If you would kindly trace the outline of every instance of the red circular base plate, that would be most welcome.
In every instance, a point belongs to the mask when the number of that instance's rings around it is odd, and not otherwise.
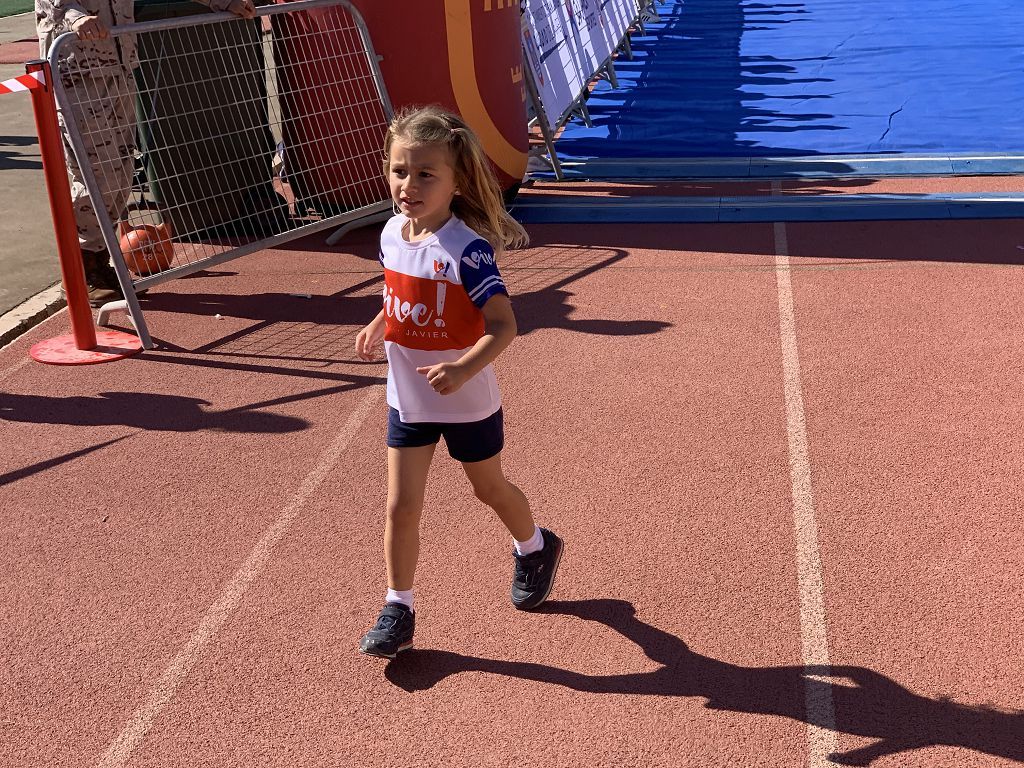
[[[29,355],[39,362],[57,365],[79,365],[92,364],[118,360],[136,354],[142,350],[142,342],[137,336],[118,331],[104,331],[96,330],[97,346],[88,350],[78,349],[73,335],[64,335],[40,342],[31,347]]]

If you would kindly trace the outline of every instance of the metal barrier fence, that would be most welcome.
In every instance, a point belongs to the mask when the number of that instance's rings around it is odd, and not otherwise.
[[[654,4],[656,0],[586,0],[562,7],[548,0],[523,0],[522,33],[523,60],[526,73],[525,83],[530,105],[529,129],[539,128],[546,154],[538,147],[531,148],[531,159],[538,159],[550,167],[558,181],[565,178],[554,144],[556,136],[568,121],[578,116],[588,127],[592,124],[586,102],[592,84],[604,78],[616,89],[618,84],[613,61],[620,52],[632,61],[630,35],[633,28],[643,31],[645,22],[659,20]]]
[[[303,0],[258,9],[257,19],[244,20],[227,13],[210,13],[115,27],[111,31],[122,52],[137,47],[139,64],[130,75],[125,68],[88,69],[69,54],[74,34],[58,37],[49,53],[57,99],[68,138],[126,298],[101,308],[100,325],[112,310],[126,309],[146,349],[153,345],[136,295],[141,290],[314,232],[369,218],[378,218],[392,206],[382,174],[382,145],[392,110],[365,23],[346,0]]]

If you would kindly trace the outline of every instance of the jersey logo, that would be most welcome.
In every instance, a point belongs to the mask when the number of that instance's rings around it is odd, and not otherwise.
[[[475,269],[479,269],[482,263],[490,266],[495,263],[495,257],[489,246],[480,241],[476,241],[482,244],[474,249],[471,245],[464,254],[462,258],[462,262]]]
[[[450,262],[443,260],[440,261],[435,259],[433,262],[434,275],[434,279],[447,278],[451,266]]]

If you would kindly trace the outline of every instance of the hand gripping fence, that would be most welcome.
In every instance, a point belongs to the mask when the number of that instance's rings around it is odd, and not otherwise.
[[[71,184],[76,206],[101,201],[92,205],[105,246],[110,253],[126,299],[103,306],[98,317],[102,325],[111,311],[126,310],[145,348],[153,346],[137,295],[145,289],[314,232],[382,217],[392,206],[382,174],[382,146],[392,109],[365,23],[351,4],[342,0],[303,0],[259,8],[255,19],[241,19],[229,13],[207,13],[111,28],[124,67],[88,67],[73,52],[74,34],[61,35],[48,55],[66,136],[79,170],[80,184]]]

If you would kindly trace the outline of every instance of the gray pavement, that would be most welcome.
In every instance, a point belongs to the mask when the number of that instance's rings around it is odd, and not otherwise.
[[[58,281],[60,276],[54,241],[53,225],[47,198],[30,96],[26,93],[0,95],[0,317]],[[0,19],[0,43],[35,37],[34,13],[30,12]],[[21,64],[0,64],[0,81],[25,73]]]

